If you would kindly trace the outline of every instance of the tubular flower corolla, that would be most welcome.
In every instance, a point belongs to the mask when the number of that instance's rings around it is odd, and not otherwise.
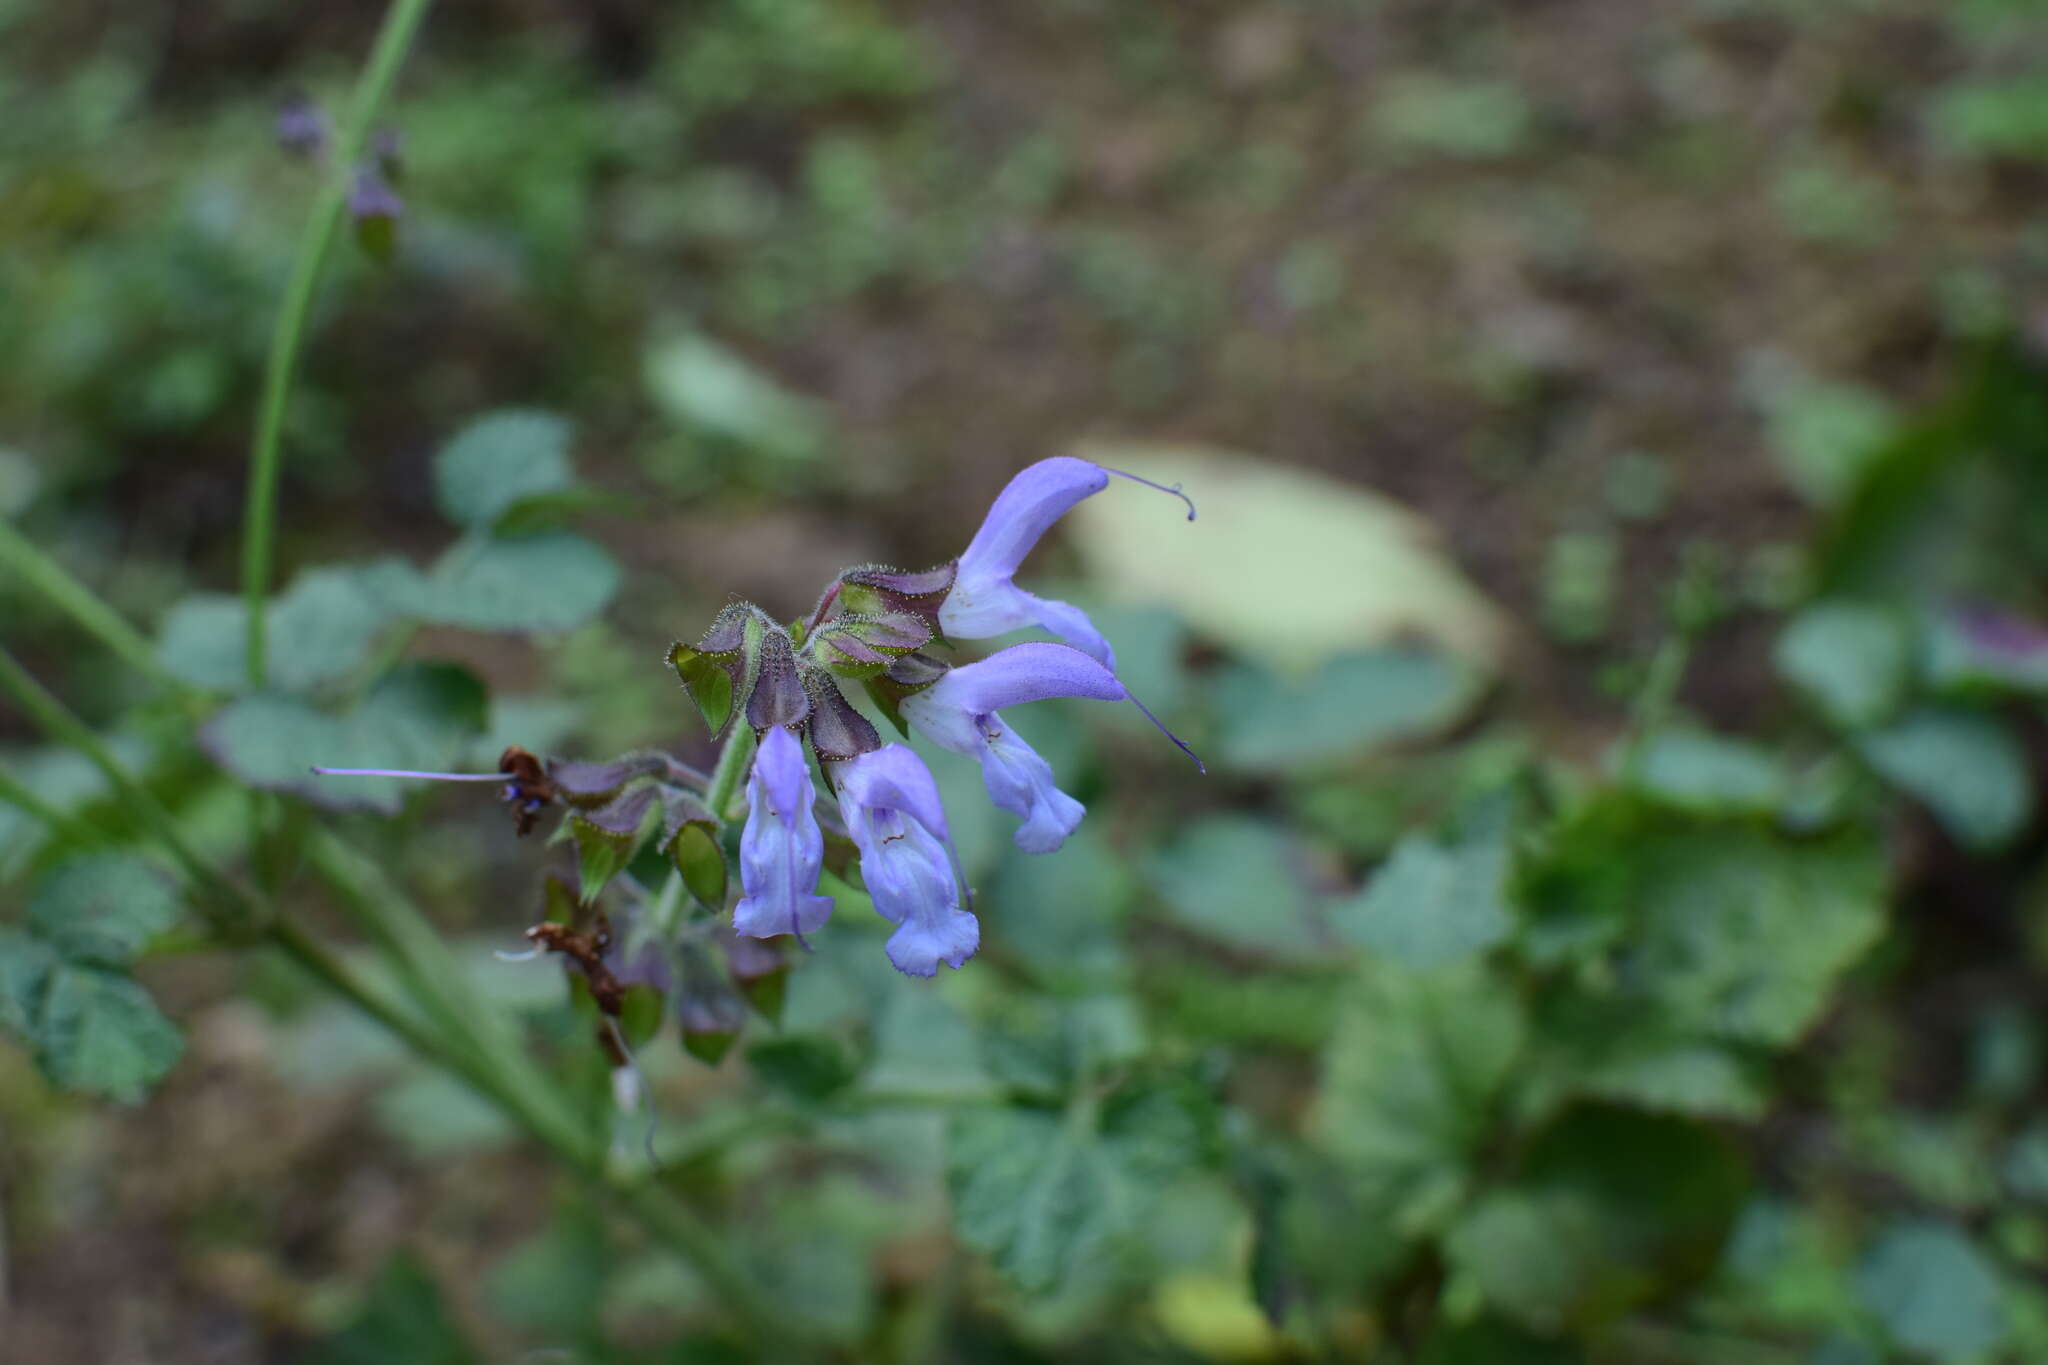
[[[1052,643],[1026,643],[1007,648],[986,659],[954,669],[901,703],[904,718],[942,747],[979,761],[990,800],[998,807],[1024,818],[1014,840],[1022,851],[1040,853],[1055,851],[1081,822],[1085,807],[1055,787],[1051,766],[996,714],[1001,708],[1060,696],[1120,701],[1128,694],[1108,668],[1076,649]]]
[[[885,945],[890,961],[902,972],[917,977],[933,977],[940,961],[959,969],[979,946],[977,917],[963,907],[963,892],[950,849],[948,827],[933,778],[921,760],[909,748],[893,742],[838,764],[834,773],[841,813],[859,853],[863,878],[877,911],[900,926]]]
[[[789,729],[774,725],[764,733],[747,787],[748,813],[740,848],[743,897],[734,909],[733,926],[737,932],[762,939],[788,933],[801,937],[822,927],[832,911],[832,900],[815,894],[823,859],[823,837],[813,809],[813,786],[801,745]]]

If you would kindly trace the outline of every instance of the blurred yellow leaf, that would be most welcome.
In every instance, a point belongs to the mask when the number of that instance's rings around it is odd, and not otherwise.
[[[1443,548],[1434,526],[1401,504],[1361,487],[1229,451],[1194,447],[1094,444],[1077,452],[1095,462],[1187,490],[1201,510],[1192,526],[1136,488],[1116,487],[1081,504],[1072,515],[1072,538],[1108,591],[1129,600],[1172,606],[1197,628],[1227,645],[1285,669],[1305,671],[1337,654],[1394,640],[1422,640],[1491,671],[1499,662],[1508,630],[1499,609],[1466,579]]]

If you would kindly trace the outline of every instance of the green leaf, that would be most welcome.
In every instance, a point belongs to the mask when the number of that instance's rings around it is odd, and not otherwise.
[[[1758,1069],[1723,1046],[1677,1029],[1652,1006],[1637,998],[1568,990],[1550,995],[1537,1022],[1538,1055],[1525,1069],[1530,1083],[1520,1100],[1523,1113],[1550,1112],[1570,1098],[1602,1098],[1638,1108],[1701,1117],[1748,1119],[1761,1115],[1765,1100]]]
[[[448,664],[409,664],[381,680],[353,713],[333,716],[294,699],[264,693],[239,699],[214,716],[202,730],[202,744],[217,762],[242,781],[261,788],[292,792],[329,808],[398,812],[405,796],[422,785],[384,778],[320,777],[309,772],[314,765],[436,770],[458,756],[467,738],[482,729],[488,712],[483,686],[467,670]]]
[[[464,528],[489,529],[501,516],[525,499],[567,491],[575,480],[568,452],[572,431],[566,420],[544,412],[512,409],[491,413],[472,421],[433,457],[436,499],[444,515]]]
[[[1445,1240],[1445,1254],[1454,1272],[1473,1281],[1496,1311],[1532,1330],[1549,1335],[1568,1329],[1592,1333],[1658,1294],[1705,1277],[1715,1266],[1748,1189],[1749,1175],[1735,1147],[1710,1128],[1675,1118],[1588,1106],[1572,1112],[1533,1143],[1514,1184],[1488,1193],[1462,1215]]]
[[[849,1045],[836,1036],[821,1034],[790,1034],[752,1039],[745,1054],[749,1069],[757,1079],[795,1098],[809,1102],[821,1101],[845,1089],[859,1076],[860,1064]]]
[[[398,1084],[380,1088],[375,1098],[375,1113],[379,1126],[423,1157],[441,1157],[503,1145],[512,1139],[514,1131],[503,1114],[460,1081],[440,1073],[417,1068]]]
[[[1824,507],[1839,504],[1853,491],[1900,425],[1891,405],[1873,391],[1851,385],[1799,380],[1780,384],[1765,397],[1770,442],[1788,479],[1808,500]]]
[[[1552,838],[1546,861],[1532,867],[1526,880],[1529,916],[1523,944],[1541,959],[1598,951],[1615,953],[1610,969],[1617,998],[1655,1012],[1666,1029],[1687,1037],[1786,1043],[1799,1036],[1825,1004],[1835,979],[1876,939],[1883,926],[1886,868],[1881,848],[1858,834],[1795,841],[1746,824],[1685,820],[1611,799],[1594,804]]]
[[[1762,1117],[1766,1097],[1754,1074],[1724,1049],[1705,1043],[1648,1044],[1632,1039],[1584,1077],[1583,1093],[1644,1108],[1694,1116],[1749,1120]]]
[[[129,1103],[137,1102],[176,1062],[184,1050],[181,1034],[163,1015],[143,988],[128,977],[91,967],[60,965],[50,971],[30,1030],[39,1063],[52,1082],[65,1090],[98,1095]]]
[[[1063,846],[1058,857],[1036,856],[1006,847],[983,899],[991,914],[1009,927],[1003,946],[1021,957],[1040,981],[1057,989],[1092,988],[1121,981],[1129,968],[1124,926],[1135,885],[1129,867],[1108,845],[1100,831],[1085,823]]]
[[[1995,1267],[1963,1233],[1940,1221],[1914,1221],[1899,1224],[1886,1233],[1857,1268],[1856,1286],[1859,1297],[1901,1347],[1944,1361],[1978,1357],[1996,1346],[2005,1335],[2004,1293]]]
[[[0,1031],[10,1032],[24,1039],[32,1039],[34,1022],[39,1014],[42,995],[50,973],[60,962],[57,953],[42,940],[14,928],[0,926]]]
[[[94,854],[69,861],[47,876],[31,903],[28,923],[54,947],[69,959],[115,968],[129,966],[151,940],[173,926],[181,915],[181,905],[173,886],[147,864],[119,854]]]
[[[1152,886],[1178,922],[1216,939],[1255,952],[1288,957],[1313,956],[1319,948],[1308,921],[1310,898],[1302,868],[1289,835],[1277,825],[1243,816],[1214,816],[1197,821],[1148,864]]]
[[[355,1320],[345,1329],[315,1346],[312,1356],[315,1365],[389,1365],[402,1361],[410,1365],[473,1365],[479,1359],[444,1305],[438,1288],[425,1267],[409,1255],[399,1255],[386,1262]]]
[[[1769,814],[1785,805],[1792,781],[1777,756],[1761,746],[1695,729],[1677,727],[1648,736],[1629,762],[1628,777],[1635,788],[1669,806],[1701,814]]]
[[[650,396],[669,419],[698,434],[734,444],[776,459],[811,460],[821,451],[827,430],[822,410],[814,402],[791,393],[735,353],[698,334],[686,334],[663,340],[647,352],[642,373]]]
[[[1186,489],[1203,510],[1199,522],[1185,522],[1175,502],[1122,482],[1077,506],[1068,518],[1073,538],[1097,576],[1127,601],[1171,606],[1194,628],[1247,657],[1289,672],[1305,671],[1343,653],[1415,638],[1489,673],[1504,648],[1508,628],[1497,608],[1473,587],[1443,549],[1435,528],[1407,508],[1361,486],[1231,452],[1154,446],[1097,445],[1078,452],[1103,464]]]
[[[956,1116],[948,1133],[947,1178],[956,1230],[965,1243],[990,1256],[997,1268],[1026,1292],[1045,1294],[1100,1278],[1135,1241],[1171,1180],[1205,1160],[1210,1138],[1200,1106],[1178,1087],[1137,1086],[1110,1099],[1094,1128],[1085,1109],[1062,1116],[1022,1109],[968,1111]]]
[[[557,633],[574,629],[597,616],[613,598],[620,580],[620,567],[606,551],[583,537],[562,531],[515,539],[467,539],[450,548],[420,583],[412,606],[425,621],[479,631]]]
[[[1824,602],[1802,611],[1780,635],[1773,656],[1778,671],[1808,696],[1833,723],[1845,729],[1859,729],[1879,723],[1899,709],[1911,677],[1911,644],[1905,624],[1895,612],[1879,606],[1849,602]]]
[[[1752,829],[1729,827],[1658,840],[1637,855],[1642,919],[1639,939],[1621,958],[1627,991],[1660,1005],[1674,1022],[1710,1034],[1775,1044],[1797,1039],[1826,1002],[1836,977],[1867,949],[1883,929],[1885,867],[1881,850],[1857,836],[1797,844]]]
[[[1323,1086],[1310,1127],[1320,1146],[1346,1165],[1386,1207],[1392,1228],[1401,1235],[1418,1235],[1441,1225],[1455,1207],[1471,1177],[1469,1163],[1488,1130],[1489,1111],[1523,1047],[1526,1027],[1512,992],[1475,962],[1424,973],[1371,963],[1360,973],[1344,1003],[1323,1061]]]
[[[376,636],[395,620],[400,605],[388,591],[400,566],[394,561],[381,564],[317,569],[300,574],[270,605],[265,615],[267,676],[273,688],[296,693],[347,675],[366,663]],[[244,652],[246,614],[241,598],[217,594],[197,594],[180,600],[166,615],[159,632],[158,657],[176,675],[198,687],[225,692],[241,692],[246,684]]]
[[[2025,827],[2033,811],[2033,795],[2026,756],[2020,741],[2005,724],[1987,714],[1929,708],[1915,711],[1883,730],[1863,735],[1857,744],[1860,754],[1880,775],[1926,804],[1947,831],[1968,848],[1990,851],[2007,843]]]
[[[1510,856],[1504,817],[1476,837],[1449,847],[1417,833],[1403,839],[1360,896],[1336,908],[1332,918],[1341,935],[1382,958],[1412,968],[1429,968],[1470,958],[1505,938],[1513,926],[1506,890]]]
[[[658,823],[660,810],[654,785],[643,785],[628,789],[601,808],[573,811],[565,827],[578,851],[580,898],[586,904],[593,902],[607,883],[632,860],[645,838],[652,834]]]
[[[1478,677],[1470,668],[1439,654],[1403,649],[1388,649],[1334,658],[1300,681],[1287,681],[1257,668],[1241,667],[1226,672],[1217,686],[1216,703],[1222,714],[1221,759],[1235,767],[1263,771],[1338,763],[1386,744],[1413,740],[1439,732],[1467,713],[1479,696]]]

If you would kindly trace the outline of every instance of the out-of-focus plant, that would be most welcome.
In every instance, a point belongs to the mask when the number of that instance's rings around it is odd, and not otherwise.
[[[2048,1351],[2048,1130],[2039,1021],[2013,1007],[2042,973],[2039,743],[2047,667],[2043,369],[2018,342],[1986,344],[1956,397],[1915,417],[1859,389],[1781,384],[1763,394],[1768,436],[1827,529],[1793,574],[1769,653],[1786,704],[1729,733],[1687,707],[1687,671],[1731,612],[1725,557],[1695,545],[1648,659],[1624,657],[1633,706],[1614,751],[1594,763],[1522,730],[1493,701],[1516,677],[1514,632],[1402,512],[1332,482],[1233,456],[1094,450],[1023,470],[959,558],[934,570],[847,569],[794,620],[736,601],[667,659],[723,748],[702,769],[657,747],[594,761],[555,756],[546,705],[490,694],[462,664],[413,657],[425,629],[549,636],[596,628],[622,573],[578,522],[607,501],[576,479],[570,424],[539,409],[485,413],[439,449],[432,490],[451,537],[433,556],[325,564],[273,591],[270,546],[299,358],[327,254],[352,222],[373,254],[406,246],[396,146],[377,146],[378,106],[426,7],[398,0],[338,128],[293,105],[280,131],[322,179],[271,350],[252,459],[242,594],[183,597],[146,636],[3,520],[0,587],[93,640],[138,700],[102,735],[0,651],[0,686],[51,744],[0,771],[0,877],[26,888],[24,915],[0,927],[0,1022],[59,1089],[134,1103],[178,1065],[182,1035],[134,972],[153,955],[226,948],[289,967],[398,1039],[409,1061],[376,1110],[428,1156],[515,1133],[555,1158],[579,1197],[498,1262],[483,1293],[524,1339],[604,1362],[653,1331],[690,1359],[1377,1359],[1420,1362],[2033,1360]],[[899,100],[927,79],[917,45],[857,9],[780,0],[715,5],[660,60],[687,123],[832,99]],[[818,413],[694,330],[657,338],[640,375],[663,415],[770,488],[827,464]],[[534,893],[490,914],[551,964],[505,969],[428,921],[400,876],[454,859],[414,777],[451,771],[497,791],[520,833],[554,819],[548,854],[505,840]],[[1403,157],[1514,158],[1543,125],[1512,87],[1392,88],[1367,131]],[[372,1284],[325,1358],[479,1357],[425,1269],[402,1257]],[[1075,271],[1120,322],[1165,346],[1208,297],[1132,238],[1080,238]],[[804,183],[861,227],[816,256],[820,294],[879,273],[880,159],[852,137],[808,150]],[[1561,540],[1540,595],[1546,625],[1588,649],[1619,640],[1620,531]],[[1015,582],[1026,552],[1073,508],[1077,543],[1107,601],[1042,599]],[[2002,990],[1900,1020],[1895,1000],[1963,942]],[[1197,483],[1213,513],[1193,531],[1142,498],[1096,498],[1113,466]],[[2028,150],[2011,94],[1947,105],[1947,136],[2005,156]],[[214,411],[241,351],[150,380],[169,410]],[[1210,782],[1170,782],[1139,695],[1211,759]],[[491,183],[478,195],[533,193],[547,259],[572,252],[573,193]],[[664,1080],[681,1066],[725,1068],[685,1123],[654,1123]],[[751,190],[733,182],[690,230],[747,241]],[[1643,471],[1607,496],[1617,520],[1655,519],[1669,491]],[[950,647],[1022,628],[1055,634],[971,660]],[[314,908],[347,915],[362,949],[314,935]],[[1036,700],[1030,748],[1005,713]],[[704,472],[680,458],[663,482],[689,488]]]

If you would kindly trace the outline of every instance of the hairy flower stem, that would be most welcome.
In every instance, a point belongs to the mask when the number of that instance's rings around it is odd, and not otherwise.
[[[339,131],[337,153],[301,233],[269,349],[257,422],[251,446],[241,565],[242,588],[246,611],[245,663],[250,687],[261,689],[267,678],[265,610],[269,590],[284,423],[292,384],[319,278],[344,214],[348,187],[366,148],[376,115],[391,87],[428,8],[429,0],[393,0],[385,15]]]

